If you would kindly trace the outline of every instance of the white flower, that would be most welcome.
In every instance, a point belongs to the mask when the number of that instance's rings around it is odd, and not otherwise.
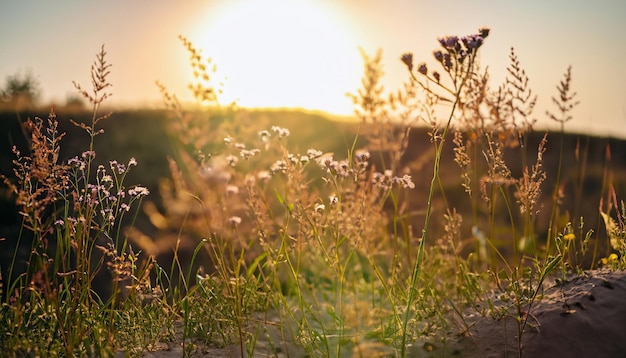
[[[257,174],[257,178],[261,181],[266,181],[270,179],[271,177],[270,171],[264,170],[262,171],[261,171]]]
[[[405,174],[401,179],[401,183],[403,187],[403,188],[408,189],[406,188],[413,189],[415,188],[415,184],[413,183],[412,178],[409,174]]]
[[[238,226],[242,221],[241,217],[237,216],[233,216],[228,219],[228,223],[233,226]]]
[[[267,143],[269,140],[269,139],[271,136],[270,132],[266,130],[263,130],[258,133],[258,134],[260,138],[263,143]]]
[[[271,131],[275,133],[279,138],[283,138],[288,136],[290,135],[290,131],[288,129],[277,126],[272,126],[271,129]]]
[[[277,160],[276,162],[272,164],[270,168],[271,172],[275,174],[275,173],[282,172],[286,172],[287,168],[287,164],[285,161],[281,160]]]
[[[145,187],[140,186],[136,186],[128,190],[128,194],[131,196],[137,196],[137,197],[141,196],[145,196],[149,195],[149,190]]]
[[[370,153],[367,151],[358,151],[355,156],[355,159],[360,162],[365,162],[369,160],[370,158]]]
[[[233,155],[229,155],[225,158],[228,163],[229,166],[233,167],[237,164],[239,159],[235,156]]]
[[[226,193],[229,195],[236,195],[239,193],[239,189],[237,186],[233,185],[228,185],[226,188]]]
[[[255,148],[250,150],[242,149],[240,152],[240,156],[245,159],[249,159],[251,157],[255,156],[255,155],[260,153],[260,150]]]
[[[308,157],[315,159],[323,155],[324,154],[320,151],[315,149],[308,149],[307,152]]]
[[[332,194],[331,196],[330,194],[329,201],[331,206],[332,206],[336,205],[339,201],[338,197],[334,194]]]

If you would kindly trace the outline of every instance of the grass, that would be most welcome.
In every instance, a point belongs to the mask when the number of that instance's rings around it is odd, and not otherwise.
[[[219,101],[219,87],[212,84],[212,66],[190,42],[181,37],[197,81],[189,85],[204,110],[186,110],[164,84],[158,84],[171,115],[159,151],[169,168],[169,178],[153,181],[162,171],[137,176],[143,163],[127,152],[128,160],[100,159],[99,143],[106,123],[117,119],[101,109],[109,95],[109,65],[102,47],[92,67],[92,89],[75,88],[93,106],[90,120],[72,122],[86,147],[64,161],[62,147],[67,139],[53,110],[46,121],[36,117],[25,122],[28,150],[14,149],[13,174],[2,177],[19,214],[18,229],[1,243],[12,253],[2,261],[2,349],[16,356],[110,356],[121,350],[133,357],[166,344],[178,346],[187,355],[217,347],[238,347],[240,356],[285,353],[291,356],[410,356],[437,348],[444,355],[455,354],[451,340],[469,328],[468,314],[516,317],[519,357],[523,354],[522,337],[533,323],[529,311],[541,297],[542,283],[553,274],[565,281],[568,273],[601,266],[625,269],[626,210],[612,181],[609,161],[601,170],[600,211],[603,222],[590,229],[580,216],[586,181],[591,172],[585,159],[590,152],[578,143],[573,157],[567,153],[565,127],[577,102],[568,68],[553,100],[557,112],[546,115],[561,125],[560,134],[533,134],[535,97],[515,51],[511,52],[507,80],[494,91],[487,72],[480,67],[479,55],[490,30],[481,28],[476,35],[442,37],[434,54],[435,71],[425,63],[414,64],[412,53],[400,57],[407,68],[407,85],[387,98],[380,83],[383,73],[380,52],[373,57],[363,54],[365,65],[363,88],[352,96],[360,123],[338,135],[310,138],[305,131],[267,123],[253,113]],[[159,188],[151,191],[144,185],[126,183],[143,178]],[[558,155],[549,155],[553,135],[559,138]],[[418,142],[419,126],[426,124],[429,133]],[[493,291],[508,305],[496,304]]]

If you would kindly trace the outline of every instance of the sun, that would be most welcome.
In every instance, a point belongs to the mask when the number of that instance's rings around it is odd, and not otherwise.
[[[362,66],[357,45],[334,9],[326,7],[320,2],[291,0],[229,1],[223,8],[211,9],[205,20],[191,41],[203,50],[203,55],[210,57],[217,66],[218,74],[225,77],[224,91],[221,102],[236,100],[242,107],[295,107],[314,110],[320,110],[336,114],[350,114],[354,111],[351,101],[346,95],[347,91],[353,93],[359,88]]]

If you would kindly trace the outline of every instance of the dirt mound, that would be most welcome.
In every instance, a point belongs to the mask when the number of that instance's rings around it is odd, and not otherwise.
[[[571,277],[565,282],[558,283],[554,280],[544,284],[543,297],[531,307],[528,326],[522,336],[522,357],[626,357],[626,271],[595,270]],[[481,317],[468,321],[470,328],[464,337],[452,344],[453,348],[447,351],[447,356],[473,357],[519,357],[518,344],[518,327],[515,314],[505,318],[497,319]]]

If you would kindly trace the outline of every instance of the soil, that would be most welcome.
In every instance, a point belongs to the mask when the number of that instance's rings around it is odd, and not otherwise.
[[[527,325],[522,335],[522,357],[626,357],[626,271],[595,270],[585,272],[581,275],[571,275],[563,282],[553,278],[544,284],[543,296],[531,307]],[[431,356],[449,356],[479,358],[519,357],[517,316],[511,311],[511,315],[498,319],[480,316],[467,318],[467,324],[471,328],[451,344],[444,354],[435,354]]]

